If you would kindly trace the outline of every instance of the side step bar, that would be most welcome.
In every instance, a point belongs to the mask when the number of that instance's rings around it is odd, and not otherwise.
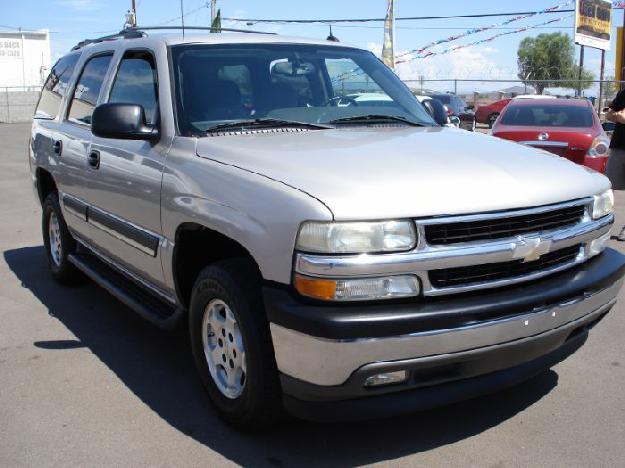
[[[92,254],[88,253],[77,253],[69,255],[68,260],[87,276],[119,300],[151,323],[164,330],[172,330],[177,326],[184,314],[184,310],[162,300],[121,273],[109,266]]]

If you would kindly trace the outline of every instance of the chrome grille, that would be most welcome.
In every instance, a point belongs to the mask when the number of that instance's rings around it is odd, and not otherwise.
[[[527,262],[517,260],[506,262],[485,264],[435,270],[429,272],[430,283],[437,288],[446,288],[458,286],[469,286],[480,283],[511,279],[525,276],[559,267],[574,262],[580,251],[581,245],[576,245],[545,254],[538,260]]]
[[[456,243],[509,238],[528,233],[534,233],[564,228],[575,225],[581,221],[584,215],[585,209],[584,205],[577,205],[529,214],[511,215],[505,217],[464,221],[460,221],[436,224],[428,224],[424,225],[425,239],[429,245],[447,245]]]

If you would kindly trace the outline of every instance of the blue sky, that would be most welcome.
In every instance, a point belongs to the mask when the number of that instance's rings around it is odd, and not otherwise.
[[[25,29],[50,28],[53,60],[57,58],[82,39],[114,32],[121,28],[125,13],[131,2],[127,0],[10,0],[5,3],[0,21],[0,29],[21,27]],[[516,51],[521,38],[544,32],[559,31],[573,33],[573,18],[568,18],[547,29],[538,29],[498,39],[490,43],[434,58],[418,59],[399,69],[400,75],[407,79],[422,76],[429,79],[462,78],[508,79],[516,76]],[[255,0],[219,0],[218,4],[224,17],[263,18],[343,18],[384,16],[386,0],[317,0],[313,1]],[[453,15],[540,10],[563,2],[565,0],[527,0],[523,2],[440,0],[436,2],[416,0],[396,0],[396,16]],[[396,54],[418,48],[432,41],[458,33],[468,29],[500,22],[506,18],[483,18],[479,19],[457,19],[398,22],[396,33]],[[334,33],[341,41],[367,48],[379,54],[383,37],[382,23],[333,26]],[[139,25],[158,25],[181,15],[179,0],[137,0]],[[328,27],[324,25],[257,25],[252,28],[287,34],[312,37],[327,37]],[[210,10],[203,7],[207,0],[184,0],[184,11],[198,10],[185,18],[186,25],[205,25],[210,23]],[[586,48],[585,63],[598,77],[600,56],[599,51]],[[568,13],[539,16],[512,24],[508,27],[530,26]],[[498,30],[485,32],[451,43],[461,44],[502,32]],[[468,91],[471,86],[480,89],[493,89],[503,86],[477,83],[471,85],[459,85],[459,90]],[[614,68],[614,50],[606,55],[606,75],[612,75]],[[622,24],[622,11],[615,11],[613,24]],[[230,23],[231,27],[247,27]]]

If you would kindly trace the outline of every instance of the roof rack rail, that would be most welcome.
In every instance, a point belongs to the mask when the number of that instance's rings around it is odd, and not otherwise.
[[[126,28],[118,33],[97,38],[93,39],[86,39],[80,42],[74,46],[71,50],[77,50],[82,48],[87,45],[101,42],[119,39],[133,39],[143,37],[147,35],[136,28]]]
[[[230,32],[250,33],[263,34],[274,35],[277,33],[261,31],[245,29],[225,28],[221,27],[217,28],[210,26],[187,26],[176,25],[172,26],[149,26],[143,27],[139,26],[127,28],[126,31],[138,31],[161,30],[170,30],[174,29],[189,30],[209,30],[217,32],[225,31]]]
[[[190,30],[203,30],[220,31],[263,34],[275,35],[277,33],[245,29],[223,28],[216,28],[209,26],[150,26],[142,27],[136,26],[134,27],[129,27],[115,34],[100,37],[92,39],[85,39],[74,46],[71,50],[78,50],[90,44],[119,39],[134,39],[148,36],[144,31],[157,30],[171,30],[175,29]]]

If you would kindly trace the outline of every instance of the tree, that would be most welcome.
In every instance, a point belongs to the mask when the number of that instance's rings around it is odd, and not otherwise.
[[[561,33],[544,33],[534,37],[524,38],[520,43],[517,54],[519,71],[518,76],[524,83],[535,87],[538,94],[542,94],[546,87],[560,87],[578,89],[579,85],[578,80],[579,67],[575,62],[575,49],[573,41],[569,35]],[[582,89],[586,89],[592,86],[593,74],[585,68],[582,72]],[[568,80],[561,83],[557,80]]]
[[[580,89],[580,80],[579,70],[580,68],[578,64],[574,64],[569,73],[569,76],[562,78],[570,81],[561,82],[557,84],[553,86],[578,90]],[[593,73],[588,70],[584,68],[581,75],[581,89],[584,90],[592,87],[595,77]]]

